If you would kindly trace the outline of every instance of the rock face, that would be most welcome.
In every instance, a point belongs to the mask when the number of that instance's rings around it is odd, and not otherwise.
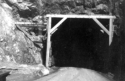
[[[42,61],[40,53],[40,49],[38,49],[38,48],[34,46],[33,42],[29,39],[28,39],[24,33],[19,30],[18,29],[15,24],[15,22],[12,16],[11,11],[9,11],[9,10],[5,8],[0,5],[0,62],[11,62],[21,64],[27,64],[32,65],[41,64],[42,62]]]
[[[109,14],[110,12],[110,8],[109,4],[110,6],[110,1],[108,0],[45,0],[47,1],[42,0],[38,0],[37,3],[40,7],[38,7],[40,14],[44,15],[45,14]],[[39,4],[41,3],[43,2],[43,4]]]

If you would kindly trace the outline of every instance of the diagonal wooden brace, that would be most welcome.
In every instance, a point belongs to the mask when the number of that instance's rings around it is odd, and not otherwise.
[[[104,30],[109,36],[109,32],[106,28],[98,19],[95,18],[91,18]]]
[[[50,34],[52,35],[57,29],[67,18],[68,17],[65,17],[62,19],[51,29]]]

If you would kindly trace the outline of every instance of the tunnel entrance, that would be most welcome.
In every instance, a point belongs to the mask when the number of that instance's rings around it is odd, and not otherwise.
[[[51,37],[52,45],[52,55],[54,56],[55,66],[60,67],[80,67],[87,68],[95,70],[101,70],[106,67],[106,63],[108,62],[109,52],[109,39],[107,34],[91,19],[75,19],[71,18],[73,19],[67,19],[58,29]],[[101,19],[98,21],[102,22],[103,25],[109,29],[109,19]],[[53,27],[60,19],[58,18],[53,18],[52,23]]]

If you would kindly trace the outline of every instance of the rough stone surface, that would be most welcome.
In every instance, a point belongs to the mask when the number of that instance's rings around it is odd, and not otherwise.
[[[11,63],[12,61],[12,63],[25,64],[31,65],[42,64],[42,61],[40,53],[40,49],[37,48],[30,39],[26,37],[26,36],[22,31],[18,30],[15,24],[15,21],[12,16],[11,11],[5,8],[0,5],[0,62],[7,62]]]

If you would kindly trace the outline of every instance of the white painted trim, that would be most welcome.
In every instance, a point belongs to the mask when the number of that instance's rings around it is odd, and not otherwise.
[[[60,18],[66,17],[69,18],[99,18],[103,19],[116,18],[115,16],[105,15],[69,15],[71,14],[67,15],[55,14],[49,14],[45,16],[47,17]]]

